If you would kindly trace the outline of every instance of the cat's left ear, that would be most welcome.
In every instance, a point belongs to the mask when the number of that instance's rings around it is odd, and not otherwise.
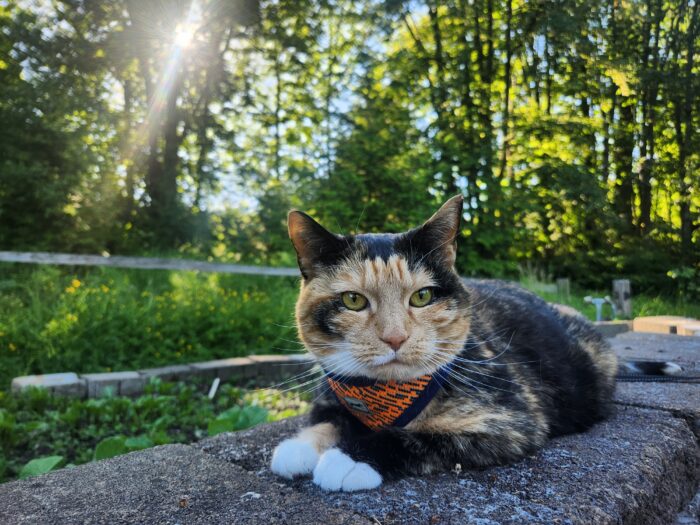
[[[455,261],[457,245],[456,241],[460,230],[460,226],[463,208],[463,198],[460,194],[449,199],[424,225],[419,228],[415,235],[421,239],[425,250],[440,257],[444,263],[449,266],[453,266]]]
[[[290,238],[296,251],[299,268],[305,280],[309,280],[318,275],[318,273],[335,262],[347,243],[343,238],[328,231],[307,214],[293,209],[288,215],[288,229]]]

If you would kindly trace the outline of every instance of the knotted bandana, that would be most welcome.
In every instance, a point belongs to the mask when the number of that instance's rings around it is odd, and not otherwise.
[[[329,386],[341,404],[368,428],[375,431],[391,426],[403,427],[416,418],[438,392],[447,378],[449,371],[449,364],[431,375],[424,375],[408,381],[381,381],[360,377],[345,378],[326,372],[326,378]]]

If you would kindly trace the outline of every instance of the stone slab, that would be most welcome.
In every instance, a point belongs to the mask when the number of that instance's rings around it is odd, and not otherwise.
[[[618,382],[615,399],[617,403],[628,405],[669,411],[678,416],[686,419],[692,430],[700,437],[700,384],[661,382]],[[687,337],[676,335],[625,333],[608,340],[619,358],[623,360],[640,360],[671,361],[682,366],[684,370],[681,375],[700,375],[700,337]]]
[[[148,379],[157,377],[164,381],[175,381],[187,378],[191,373],[191,367],[188,365],[174,365],[172,366],[159,367],[140,370],[138,371],[140,374]]]
[[[678,334],[686,336],[700,336],[700,321],[693,321],[691,322],[683,323],[678,326]]]
[[[13,378],[11,385],[11,391],[16,392],[31,387],[45,388],[58,395],[63,395],[82,398],[87,395],[87,384],[85,380],[79,377],[76,373],[70,372],[62,373],[24,376]]]
[[[675,334],[679,333],[678,327],[687,323],[698,321],[690,318],[679,316],[661,315],[663,316],[648,316],[635,318],[633,322],[633,328],[634,332],[662,333],[663,334]]]
[[[109,389],[116,395],[134,395],[142,392],[148,379],[136,371],[124,371],[122,372],[96,373],[94,374],[82,374],[81,377],[87,381],[88,397],[93,398],[103,396]]]
[[[191,366],[195,374],[212,378],[219,377],[223,382],[233,378],[242,379],[247,379],[255,376],[257,372],[258,366],[253,360],[243,357],[238,358],[233,358],[223,359],[194,363]]]
[[[596,426],[587,433],[554,439],[540,452],[512,466],[406,479],[385,484],[379,490],[352,494],[324,494],[307,479],[286,482],[297,491],[310,495],[321,495],[327,506],[357,512],[383,524],[440,523],[466,524],[529,523],[668,524],[695,493],[700,473],[697,442],[685,421],[665,412],[621,406],[613,418]],[[274,445],[293,434],[306,422],[301,417],[278,424],[267,425],[250,431],[223,435],[201,441],[196,447],[205,452],[239,465],[270,483],[279,481],[269,470],[269,461]]]
[[[612,347],[620,358],[631,360],[636,359],[660,361],[672,361],[680,365],[689,373],[700,372],[700,337],[655,334],[630,332],[621,334],[609,340]]]
[[[184,445],[168,445],[126,455],[104,461],[58,471],[39,477],[0,485],[0,522],[4,525],[64,524],[197,524],[228,523],[257,525],[302,523],[345,524],[367,525],[371,522],[354,511],[325,505],[320,495],[301,493],[282,483],[268,483],[236,466]]]
[[[632,321],[600,321],[594,323],[595,327],[599,333],[601,333],[604,337],[609,338],[614,337],[619,334],[627,332],[632,330]]]
[[[615,399],[617,403],[628,405],[669,411],[676,415],[687,419],[689,424],[700,437],[700,395],[700,384],[647,382],[618,382]]]

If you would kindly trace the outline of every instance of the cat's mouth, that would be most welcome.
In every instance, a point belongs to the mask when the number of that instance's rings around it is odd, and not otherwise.
[[[392,352],[379,356],[375,357],[372,361],[372,366],[379,367],[389,364],[394,364],[399,361],[397,352]]]

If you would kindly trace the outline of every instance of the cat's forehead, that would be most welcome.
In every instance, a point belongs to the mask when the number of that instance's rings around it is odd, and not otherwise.
[[[392,290],[401,291],[413,291],[423,287],[434,286],[436,283],[428,270],[420,266],[409,265],[409,261],[400,254],[394,253],[385,258],[378,255],[372,257],[356,254],[345,260],[336,270],[333,274],[331,286],[335,292],[354,290],[380,295],[385,294]]]

